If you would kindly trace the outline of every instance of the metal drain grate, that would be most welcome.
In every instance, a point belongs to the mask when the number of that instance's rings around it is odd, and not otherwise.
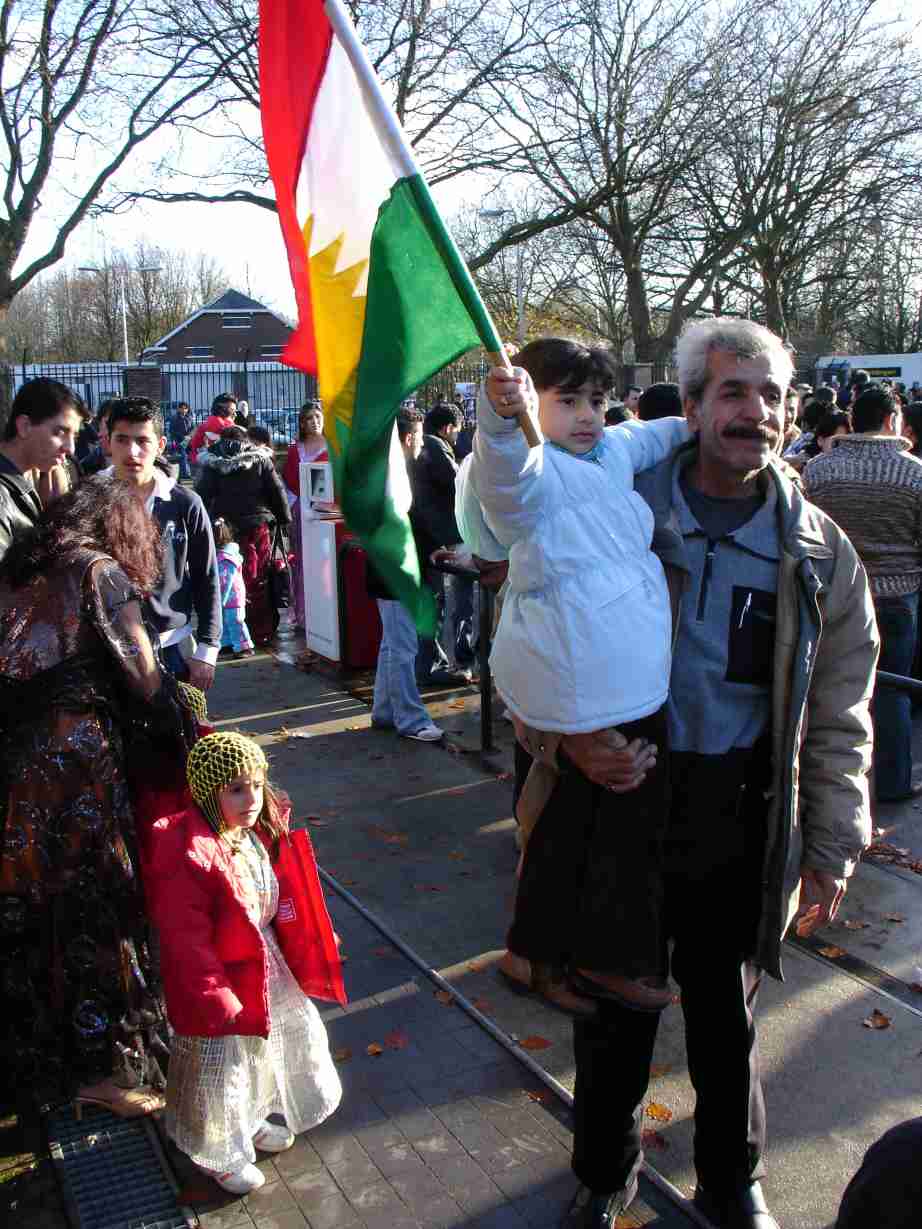
[[[176,1188],[152,1123],[145,1119],[124,1120],[98,1107],[85,1107],[82,1122],[77,1121],[71,1107],[52,1114],[47,1121],[49,1150],[73,1225],[82,1229],[186,1229],[197,1222],[189,1209],[179,1206]]]

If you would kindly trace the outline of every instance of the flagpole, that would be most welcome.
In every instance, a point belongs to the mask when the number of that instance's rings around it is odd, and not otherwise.
[[[333,30],[352,65],[366,102],[374,112],[389,153],[403,177],[417,177],[425,185],[425,180],[397,116],[383,92],[375,70],[341,0],[323,0],[324,8]],[[512,371],[512,365],[488,311],[471,277],[464,260],[448,230],[440,220],[442,243],[448,243],[453,264],[465,281],[459,292],[478,308],[477,314],[484,318],[490,334],[487,356],[492,364]],[[528,411],[516,417],[530,447],[538,446],[543,439]]]

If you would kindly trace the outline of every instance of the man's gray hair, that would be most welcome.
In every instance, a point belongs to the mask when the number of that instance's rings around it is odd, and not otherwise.
[[[776,353],[789,367],[791,377],[794,370],[793,361],[781,338],[763,326],[749,320],[724,317],[688,322],[677,340],[675,355],[681,398],[700,399],[709,379],[708,356],[715,351],[730,353],[742,359],[751,359],[766,353]]]

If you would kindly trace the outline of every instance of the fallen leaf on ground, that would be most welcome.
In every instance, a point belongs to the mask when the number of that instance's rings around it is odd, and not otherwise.
[[[835,945],[828,945],[818,949],[818,954],[829,959],[838,959],[847,954],[845,950]]]
[[[356,886],[357,881],[350,879],[345,878],[341,878],[337,881],[343,886]]]
[[[400,1050],[406,1048],[409,1043],[409,1037],[401,1029],[396,1029],[385,1036],[384,1043],[387,1048],[395,1050]]]
[[[549,1090],[540,1090],[536,1091],[532,1090],[526,1090],[526,1094],[529,1099],[535,1102],[544,1103],[548,1101],[550,1097],[550,1093]]]
[[[442,1005],[450,1006],[455,1003],[455,997],[451,992],[444,990],[438,990],[434,992],[434,996]]]
[[[472,1005],[478,1010],[485,1013],[491,1010],[492,1005],[490,1001],[485,998],[480,997],[472,999]]]
[[[373,949],[373,955],[380,957],[388,957],[391,953],[391,949],[386,947],[381,947]]]
[[[901,923],[905,921],[905,916],[893,913],[895,914],[885,915],[884,920],[888,922]]]
[[[352,1058],[352,1050],[348,1047],[342,1047],[332,1051],[332,1057],[334,1062],[339,1063],[347,1061]]]
[[[519,1045],[524,1049],[530,1051],[540,1051],[551,1047],[552,1042],[545,1038],[537,1035],[533,1035],[521,1039]]]
[[[670,1122],[673,1116],[673,1112],[665,1106],[659,1103],[652,1102],[647,1105],[645,1112],[647,1116],[657,1121],[664,1122]]]
[[[648,1150],[657,1150],[664,1151],[668,1149],[669,1145],[667,1140],[658,1132],[649,1127],[642,1130],[641,1140],[642,1146]]]
[[[307,816],[305,822],[313,826],[327,826],[328,821],[317,816],[310,815],[312,816]]]
[[[875,1008],[869,1017],[865,1018],[862,1022],[864,1027],[871,1029],[878,1030],[889,1028],[892,1022],[891,1018]]]
[[[380,1056],[383,1052],[383,1046],[377,1043],[371,1043],[366,1048],[366,1053],[370,1056]]]
[[[455,860],[461,860],[466,859],[468,855],[461,851],[449,851],[448,857]]]
[[[669,1073],[672,1069],[671,1064],[652,1064],[650,1068],[650,1075],[652,1079],[660,1078]]]
[[[844,920],[843,925],[846,929],[855,931],[868,928],[869,923],[857,920]]]

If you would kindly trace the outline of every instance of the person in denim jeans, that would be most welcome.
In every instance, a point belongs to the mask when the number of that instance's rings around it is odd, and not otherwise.
[[[372,723],[377,728],[394,728],[399,735],[419,741],[436,742],[443,737],[443,730],[433,723],[420,697],[415,668],[418,646],[417,632],[412,617],[402,604],[393,597],[383,580],[369,564],[367,571],[367,588],[369,595],[376,600],[382,624],[382,636],[375,675]],[[396,428],[408,467],[419,455],[422,445],[422,417],[418,411],[402,409],[397,419]]]
[[[191,479],[191,473],[185,441],[193,429],[194,425],[189,405],[183,402],[179,404],[169,423],[170,445],[177,455],[180,479]]]

